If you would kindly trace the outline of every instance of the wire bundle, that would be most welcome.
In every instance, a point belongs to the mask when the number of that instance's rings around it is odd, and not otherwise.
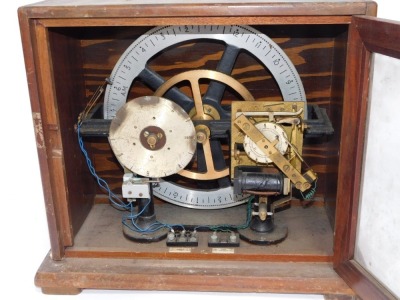
[[[202,225],[195,227],[195,230],[206,229],[208,229],[214,231],[227,231],[229,232],[235,230],[245,229],[249,227],[250,225],[252,214],[252,203],[254,199],[254,196],[253,196],[249,198],[247,205],[247,215],[245,224],[237,225],[222,224],[218,225]]]
[[[171,224],[163,223],[157,220],[150,224],[145,228],[139,226],[138,221],[139,218],[147,208],[151,201],[149,198],[147,202],[144,206],[138,213],[135,213],[133,205],[132,205],[130,213],[123,216],[122,219],[122,224],[127,227],[131,230],[136,232],[147,233],[152,233],[164,228],[169,228],[172,232],[175,228],[179,227],[183,229],[181,230],[185,230],[185,229],[184,225],[180,224]]]
[[[312,199],[314,196],[316,192],[317,186],[317,181],[316,179],[313,183],[313,186],[304,193],[300,191],[301,195],[304,201],[305,200],[312,200]]]
[[[98,175],[86,150],[84,144],[81,134],[81,122],[79,121],[77,125],[77,132],[79,145],[80,149],[84,156],[89,170],[92,175],[96,180],[98,184],[108,195],[110,201],[113,206],[121,210],[127,210],[130,212],[122,216],[122,224],[130,229],[130,230],[146,234],[155,232],[163,228],[168,228],[173,231],[179,228],[185,231],[185,226],[181,224],[169,224],[158,221],[155,221],[144,228],[138,225],[138,220],[150,203],[150,198],[148,201],[140,211],[136,213],[134,202],[125,202],[112,191],[106,181]],[[204,225],[196,226],[195,229],[208,229],[214,231],[229,231],[248,228],[250,224],[251,218],[251,204],[254,198],[253,196],[248,202],[247,207],[247,216],[246,223],[241,225],[231,225],[227,224],[215,225]]]
[[[127,203],[125,202],[121,199],[114,193],[112,191],[105,180],[100,177],[96,172],[96,171],[88,154],[84,146],[84,143],[81,134],[80,130],[81,126],[81,123],[77,123],[77,128],[78,140],[80,148],[84,156],[89,170],[92,175],[97,181],[98,185],[105,191],[107,192],[109,199],[113,206],[114,206],[120,209],[129,209],[132,205],[131,203]]]

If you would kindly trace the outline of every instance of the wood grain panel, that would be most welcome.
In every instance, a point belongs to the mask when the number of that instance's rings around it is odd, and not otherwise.
[[[66,240],[66,245],[72,245],[73,241],[73,236],[79,229],[86,217],[90,209],[93,202],[94,188],[94,184],[89,173],[86,163],[78,145],[77,135],[75,128],[79,114],[85,106],[85,89],[82,72],[82,61],[79,40],[74,39],[67,35],[61,33],[56,30],[51,30],[49,38],[49,42],[51,46],[53,72],[57,107],[58,129],[58,138],[60,139],[58,147],[60,152],[59,158],[61,163],[60,170],[63,174],[59,182],[55,185],[63,189],[66,194],[66,200],[59,199],[56,201],[63,204],[62,214],[68,216],[67,229],[72,237]],[[69,189],[64,189],[66,185]]]

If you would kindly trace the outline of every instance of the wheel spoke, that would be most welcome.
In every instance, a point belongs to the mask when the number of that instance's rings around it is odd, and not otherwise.
[[[138,77],[154,91],[156,91],[161,85],[165,83],[165,79],[157,73],[147,66],[139,73]],[[180,91],[177,87],[173,87],[165,93],[165,98],[169,99],[175,102],[183,108],[187,112],[189,112],[193,106],[193,100]]]
[[[236,47],[228,44],[217,66],[216,70],[219,72],[224,73],[228,75],[232,72],[234,66],[238,55],[240,51],[240,49]],[[213,105],[216,107],[220,107],[222,98],[225,90],[226,85],[222,83],[215,81],[211,81],[211,82],[205,94],[204,99],[205,103]]]
[[[202,144],[204,153],[204,157],[205,163],[207,170],[206,172],[195,172],[188,170],[184,169],[177,173],[185,177],[198,180],[203,180],[218,179],[229,175],[229,168],[227,167],[224,169],[220,170],[216,170],[215,167],[212,155],[211,147],[209,139],[206,139]]]
[[[204,119],[204,114],[203,103],[200,88],[198,80],[198,78],[194,78],[190,80],[190,81],[192,92],[194,103],[196,110],[196,114],[194,118],[195,119]]]
[[[206,172],[207,171],[205,157],[202,144],[198,143],[197,146],[197,152],[196,150],[197,158],[197,172],[202,173]]]
[[[221,170],[227,168],[227,167],[223,152],[221,142],[220,140],[210,140],[211,149],[214,166],[216,170]],[[226,187],[231,185],[231,183],[228,177],[223,177],[218,179],[218,183],[219,187]]]

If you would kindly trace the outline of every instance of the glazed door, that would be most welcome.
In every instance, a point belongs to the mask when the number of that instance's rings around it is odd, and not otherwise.
[[[400,262],[398,258],[400,251],[400,196],[399,183],[400,157],[399,153],[400,141],[399,125],[400,105],[400,23],[381,20],[373,17],[354,17],[349,32],[348,60],[346,70],[347,76],[343,116],[341,155],[338,200],[338,208],[336,216],[335,249],[335,269],[361,299],[400,299]]]

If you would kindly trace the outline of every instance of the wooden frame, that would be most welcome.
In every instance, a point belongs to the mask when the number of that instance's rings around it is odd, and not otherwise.
[[[346,147],[341,148],[342,158],[340,166],[342,175],[339,187],[340,193],[338,197],[338,205],[343,208],[346,213],[337,214],[337,225],[335,237],[335,256],[334,265],[335,269],[355,291],[361,298],[382,299],[395,299],[395,297],[353,259],[355,249],[357,225],[360,200],[360,191],[363,156],[364,156],[366,121],[367,121],[368,93],[370,89],[370,57],[374,52],[400,59],[400,44],[391,42],[400,38],[400,23],[381,20],[371,17],[353,17],[352,25],[350,26],[348,59],[350,63],[347,68],[353,71],[347,83],[346,94],[347,99],[355,99],[345,112],[343,127],[349,134],[350,138],[357,141],[353,150]],[[350,85],[358,87],[351,90]],[[350,115],[358,117],[353,119]],[[347,162],[353,161],[354,165]]]
[[[371,17],[376,15],[376,4],[371,1],[341,1],[295,2],[285,6],[280,2],[227,4],[223,1],[217,5],[199,4],[191,0],[184,4],[166,5],[157,0],[131,5],[125,1],[105,2],[101,9],[91,0],[71,0],[73,9],[67,5],[59,6],[55,0],[21,8],[19,14],[21,32],[43,185],[51,244],[51,253],[46,257],[35,278],[35,283],[46,293],[78,293],[82,288],[115,289],[188,290],[209,291],[316,293],[368,297],[385,299],[393,297],[353,260],[364,144],[371,51],[400,58],[400,46],[389,41],[400,38],[399,24],[379,21]],[[127,255],[99,254],[93,256],[71,252],[66,248],[73,244],[75,223],[82,223],[90,208],[87,201],[77,216],[73,219],[66,186],[68,181],[66,173],[60,119],[67,118],[58,106],[54,70],[55,66],[51,62],[51,48],[49,44],[49,29],[61,27],[132,26],[150,26],[170,24],[185,24],[189,17],[192,24],[270,24],[281,25],[306,24],[341,25],[348,26],[346,69],[342,123],[342,130],[338,180],[336,221],[333,260],[333,266],[343,280],[333,271],[331,259],[317,261],[302,257],[290,262],[284,262],[285,257],[275,256],[266,261],[260,256],[256,262],[242,261],[233,261],[226,255],[215,255],[214,260],[202,260],[195,256],[168,256],[169,260],[161,256],[139,258]],[[60,47],[76,47],[73,42],[60,38],[63,43]],[[79,61],[80,57],[76,55],[73,59]],[[385,36],[380,31],[391,34]]]

